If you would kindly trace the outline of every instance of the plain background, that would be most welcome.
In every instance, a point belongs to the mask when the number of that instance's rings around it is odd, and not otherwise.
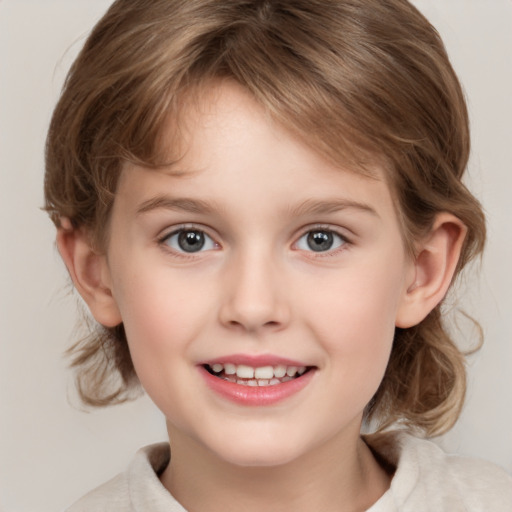
[[[66,273],[54,247],[54,228],[42,210],[43,154],[46,128],[66,72],[92,25],[109,5],[110,0],[0,0],[0,505],[2,512],[47,512],[61,510],[87,491],[123,469],[138,446],[165,439],[164,419],[146,397],[125,406],[83,413],[76,404],[70,373],[62,354],[73,339],[77,300],[69,291]],[[486,337],[485,347],[469,361],[469,394],[464,413],[456,429],[439,441],[450,451],[487,458],[512,471],[512,231],[511,227],[512,153],[512,2],[508,0],[418,0],[414,1],[440,31],[469,98],[473,137],[473,149],[468,182],[487,210],[490,240],[479,279],[473,270],[460,290],[463,306],[482,323]],[[466,327],[459,336],[461,343],[471,330]]]

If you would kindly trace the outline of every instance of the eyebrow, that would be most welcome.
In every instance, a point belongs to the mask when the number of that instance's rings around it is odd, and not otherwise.
[[[296,216],[307,215],[318,215],[335,213],[342,210],[351,209],[355,209],[372,215],[376,217],[380,217],[376,210],[369,205],[361,202],[351,200],[335,198],[331,200],[321,200],[319,201],[311,199],[305,201],[292,209],[291,210],[292,215]]]
[[[213,212],[215,208],[207,202],[202,200],[187,198],[174,198],[166,196],[157,196],[142,203],[137,209],[136,214],[138,215],[143,214],[156,209],[162,209],[179,210],[191,213],[209,214]]]
[[[380,217],[374,208],[364,203],[345,199],[336,199],[329,200],[320,200],[308,199],[297,206],[290,209],[291,216],[319,215],[335,213],[342,210],[349,209],[355,209],[375,216]],[[137,209],[136,214],[140,215],[158,209],[165,209],[181,211],[198,214],[211,214],[218,209],[213,205],[208,202],[199,199],[185,198],[174,198],[162,195],[155,197],[143,202]]]

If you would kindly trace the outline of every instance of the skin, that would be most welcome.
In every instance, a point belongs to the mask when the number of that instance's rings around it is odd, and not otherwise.
[[[109,225],[109,242],[105,255],[94,254],[83,235],[63,226],[58,243],[73,278],[97,320],[106,325],[124,324],[135,369],[145,390],[166,416],[173,460],[161,476],[162,483],[190,511],[260,510],[263,505],[277,510],[366,510],[387,490],[390,480],[359,436],[364,409],[382,380],[391,350],[395,326],[406,327],[418,322],[440,301],[449,284],[464,234],[458,219],[440,216],[428,240],[418,248],[418,259],[407,257],[392,196],[379,168],[373,180],[336,166],[271,120],[249,94],[229,81],[214,86],[201,104],[187,110],[182,142],[183,156],[176,165],[164,171],[151,171],[128,164],[122,172]],[[271,355],[297,360],[315,369],[308,386],[277,404],[258,407],[241,406],[211,391],[198,371],[200,363],[234,354]],[[207,234],[205,246],[199,252],[187,253],[180,248],[177,233],[181,228]],[[333,233],[333,247],[316,253],[308,244],[307,233]]]

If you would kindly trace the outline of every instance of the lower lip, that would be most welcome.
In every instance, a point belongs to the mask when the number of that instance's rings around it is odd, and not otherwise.
[[[238,384],[230,382],[215,376],[208,372],[204,367],[200,366],[199,369],[209,388],[222,397],[241,405],[252,406],[263,406],[276,404],[299,392],[309,384],[315,371],[311,369],[301,376],[286,382],[280,384],[265,386],[251,386]]]

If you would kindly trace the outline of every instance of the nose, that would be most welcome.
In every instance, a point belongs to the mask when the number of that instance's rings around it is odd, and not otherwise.
[[[219,310],[220,322],[226,327],[254,333],[271,330],[282,330],[290,321],[290,308],[282,271],[270,255],[252,255],[239,255],[236,260],[231,262],[222,283],[223,297]]]

